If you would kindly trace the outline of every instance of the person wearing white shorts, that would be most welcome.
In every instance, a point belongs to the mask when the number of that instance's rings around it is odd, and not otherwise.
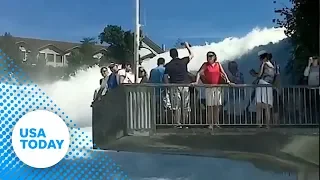
[[[199,83],[200,79],[201,76],[203,84],[218,85],[220,84],[221,77],[225,79],[227,83],[230,83],[230,81],[221,64],[217,61],[217,57],[215,53],[211,51],[207,53],[207,62],[204,63],[201,67],[197,74],[196,81],[195,83]],[[221,87],[207,87],[205,90],[206,103],[207,109],[207,122],[209,126],[210,129],[212,129],[214,125],[219,128],[220,128],[219,123],[219,109],[222,104],[222,91]]]
[[[273,88],[271,87],[257,87],[256,90],[255,94],[256,106],[256,123],[260,126],[258,127],[262,127],[263,121],[262,123],[263,117],[263,112],[265,109],[265,123],[267,128],[269,128],[269,126],[271,119],[271,109],[273,105]],[[257,53],[261,62],[261,64],[259,72],[256,72],[253,70],[250,71],[251,74],[259,79],[258,84],[263,85],[272,85],[275,75],[275,68],[273,64],[271,62],[268,57],[269,55],[270,54],[263,50]]]
[[[213,87],[211,88],[207,88],[205,89],[206,105],[209,106],[221,106],[222,104],[222,89],[219,87]]]

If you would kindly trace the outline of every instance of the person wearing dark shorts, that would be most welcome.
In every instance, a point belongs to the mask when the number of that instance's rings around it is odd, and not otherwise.
[[[185,41],[185,46],[189,53],[189,56],[183,57],[184,58],[179,58],[177,49],[173,48],[174,49],[170,49],[170,56],[172,59],[170,62],[165,65],[164,79],[165,83],[180,84],[189,84],[190,82],[190,78],[189,78],[187,65],[188,65],[190,61],[194,56],[190,48],[189,44]],[[181,120],[186,121],[188,117],[188,113],[190,112],[190,100],[189,87],[177,86],[170,88],[171,104],[172,108],[174,112],[174,121],[176,124],[178,128],[182,128],[182,124]],[[182,112],[182,116],[181,118],[181,114]]]

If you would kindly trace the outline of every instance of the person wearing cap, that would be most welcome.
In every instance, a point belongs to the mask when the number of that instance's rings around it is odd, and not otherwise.
[[[258,127],[262,127],[263,121],[262,123],[263,115],[263,110],[265,110],[266,119],[265,124],[266,122],[266,127],[269,128],[269,126],[271,118],[271,109],[273,105],[273,88],[271,87],[257,87],[255,91],[256,111],[256,123],[260,126]],[[276,70],[274,66],[270,60],[269,59],[269,54],[267,51],[263,50],[258,52],[258,56],[261,62],[260,68],[259,72],[256,72],[252,69],[250,72],[251,75],[257,78],[256,82],[257,84],[266,85],[272,85],[274,81]]]
[[[166,83],[179,84],[188,84],[190,83],[190,79],[188,73],[188,67],[187,67],[190,61],[191,60],[192,60],[194,56],[189,44],[189,43],[185,42],[184,44],[186,48],[188,51],[189,55],[183,58],[179,58],[178,50],[174,48],[169,50],[170,57],[173,59],[163,67],[165,67],[164,76],[164,82]],[[171,90],[170,94],[172,97],[172,103],[171,101],[172,108],[174,112],[174,117],[177,128],[182,128],[182,124],[181,120],[183,119],[185,122],[188,118],[188,112],[190,112],[190,98],[189,87],[177,86],[170,89]],[[183,115],[181,118],[181,110]]]
[[[210,51],[209,51],[206,56],[207,58],[207,62],[203,63],[200,69],[197,74],[196,81],[195,83],[198,84],[200,81],[200,77],[204,84],[217,85],[221,84],[221,79],[224,79],[228,84],[232,84],[231,83],[221,64],[217,61],[217,56],[214,52]],[[222,104],[222,91],[221,87],[211,87],[209,88],[205,88],[206,105],[208,108],[207,123],[209,124],[209,128],[211,129],[215,126],[219,128],[220,128],[219,123],[219,109]]]

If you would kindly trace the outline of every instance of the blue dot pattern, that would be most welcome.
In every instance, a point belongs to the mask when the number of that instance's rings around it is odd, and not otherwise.
[[[116,163],[109,158],[106,153],[100,153],[92,151],[92,143],[85,131],[84,133],[77,126],[38,86],[28,79],[27,75],[3,52],[0,49],[0,126],[0,179],[36,179],[70,179],[74,180],[81,179],[99,179],[128,180],[128,178]],[[38,109],[47,110],[53,112],[61,117],[69,127],[71,138],[69,150],[64,159],[56,165],[52,167],[44,169],[38,169],[32,168],[26,165],[18,159],[13,150],[11,142],[12,131],[14,126],[21,117],[27,113]]]

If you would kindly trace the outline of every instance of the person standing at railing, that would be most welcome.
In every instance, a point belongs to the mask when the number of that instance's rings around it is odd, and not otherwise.
[[[271,118],[271,109],[273,105],[273,88],[271,87],[259,87],[255,89],[256,111],[256,123],[260,125],[258,126],[262,128],[263,112],[265,109],[266,121],[266,127],[269,128],[269,126]],[[259,73],[252,69],[249,73],[253,76],[258,78],[257,79],[256,83],[262,85],[272,85],[274,81],[275,75],[275,68],[271,61],[268,58],[268,53],[264,50],[258,52],[258,55],[261,62]]]
[[[245,108],[245,103],[247,103],[244,99],[244,90],[246,89],[240,88],[229,88],[224,91],[224,98],[223,109],[227,111],[229,116],[234,115],[232,117],[236,119],[233,119],[239,121],[241,120],[240,116],[245,114],[244,113]],[[228,71],[230,72],[227,72],[229,78],[232,83],[237,84],[244,84],[244,79],[243,75],[239,70],[238,65],[236,61],[230,61],[228,64]]]
[[[308,64],[304,71],[304,76],[308,78],[308,85],[311,86],[319,86],[319,61],[318,57],[314,56],[316,57],[310,57],[309,60]]]
[[[225,80],[228,84],[232,84],[231,83],[221,64],[217,61],[217,57],[215,53],[211,51],[207,53],[207,62],[204,63],[201,67],[197,74],[196,81],[195,83],[198,84],[200,81],[200,77],[202,77],[201,81],[205,84],[215,85],[219,85],[221,82],[221,78],[225,79]],[[220,128],[219,123],[219,109],[222,104],[222,91],[221,87],[211,87],[205,89],[206,102],[207,110],[207,122],[209,125],[209,129],[213,129],[214,125],[219,128]]]
[[[165,59],[163,58],[158,58],[157,63],[157,67],[153,68],[150,72],[150,74],[149,83],[158,84],[162,84],[163,82],[164,75],[165,69],[164,65],[165,63]]]
[[[164,88],[156,88],[155,91],[156,103],[156,107],[157,123],[162,123],[161,121],[163,117],[161,114],[165,114],[163,112],[163,107],[166,111],[168,108],[171,109],[169,94]],[[165,63],[165,59],[163,58],[158,58],[157,63],[157,67],[153,68],[150,72],[149,83],[163,85],[164,81],[164,77],[165,67],[164,68]]]
[[[101,87],[97,88],[94,92],[93,101],[96,101],[98,99],[98,95],[100,88]],[[101,86],[103,79],[100,79],[99,82],[100,87]]]
[[[243,73],[240,72],[238,66],[237,62],[235,61],[230,61],[228,64],[228,69],[230,73],[229,75],[228,73],[228,76],[231,82],[237,84],[244,84],[244,78]]]
[[[148,81],[148,76],[146,71],[143,67],[139,67],[139,71],[138,74],[139,72],[138,76],[139,78],[138,79],[138,83],[148,83],[149,79]]]
[[[94,101],[102,99],[101,98],[101,96],[105,95],[107,91],[108,85],[107,83],[108,79],[109,72],[107,67],[102,67],[100,70],[100,72],[102,76],[102,78],[100,80],[100,86],[97,92],[98,93],[95,93],[94,97],[95,97]]]
[[[273,124],[276,125],[280,123],[280,110],[283,109],[283,105],[282,96],[280,89],[279,90],[280,84],[280,68],[279,64],[276,63],[276,61],[273,61],[273,57],[272,53],[268,53],[267,55],[267,59],[271,62],[272,62],[274,67],[275,67],[275,74],[272,82],[273,88],[274,86],[273,93],[273,103],[274,105],[272,107],[273,120]]]
[[[118,68],[116,64],[113,63],[108,66],[108,68],[109,68],[111,72],[109,76],[108,75],[107,83],[107,87],[108,91],[117,87],[120,83],[120,78],[118,74]]]
[[[312,123],[316,123],[315,122],[319,123],[320,115],[319,111],[320,107],[320,100],[319,95],[320,97],[319,82],[319,67],[320,69],[319,62],[319,58],[317,56],[311,57],[310,56],[308,64],[304,71],[304,76],[308,78],[308,86],[313,86],[313,88],[308,89],[306,95],[307,108],[312,110],[312,115],[311,119]]]
[[[149,83],[156,84],[163,84],[164,82],[164,78],[165,66],[164,68],[165,63],[165,59],[163,58],[159,58],[157,61],[157,67],[152,69],[150,72]],[[163,104],[165,109],[169,108],[171,109],[170,99],[169,94],[165,89],[161,88],[160,88],[156,90],[157,103],[162,104]],[[159,101],[163,99],[163,103]]]
[[[170,49],[170,56],[172,59],[170,62],[165,65],[164,80],[165,83],[180,84],[188,84],[190,83],[190,79],[188,75],[188,68],[187,66],[194,56],[192,51],[188,43],[186,41],[185,43],[185,47],[188,51],[190,55],[183,58],[179,58],[178,51],[176,48]],[[188,117],[188,113],[190,112],[190,100],[189,87],[172,87],[171,92],[170,90],[170,95],[172,98],[171,104],[174,112],[174,118],[178,128],[182,128],[182,124],[181,120],[186,121]],[[181,115],[181,110],[182,112],[182,118]]]
[[[133,72],[132,71],[131,64],[127,63],[123,63],[121,66],[121,68],[118,72],[119,76],[120,81],[119,79],[120,84],[124,83],[128,83],[130,84],[135,82],[134,79],[135,81],[135,76]]]

